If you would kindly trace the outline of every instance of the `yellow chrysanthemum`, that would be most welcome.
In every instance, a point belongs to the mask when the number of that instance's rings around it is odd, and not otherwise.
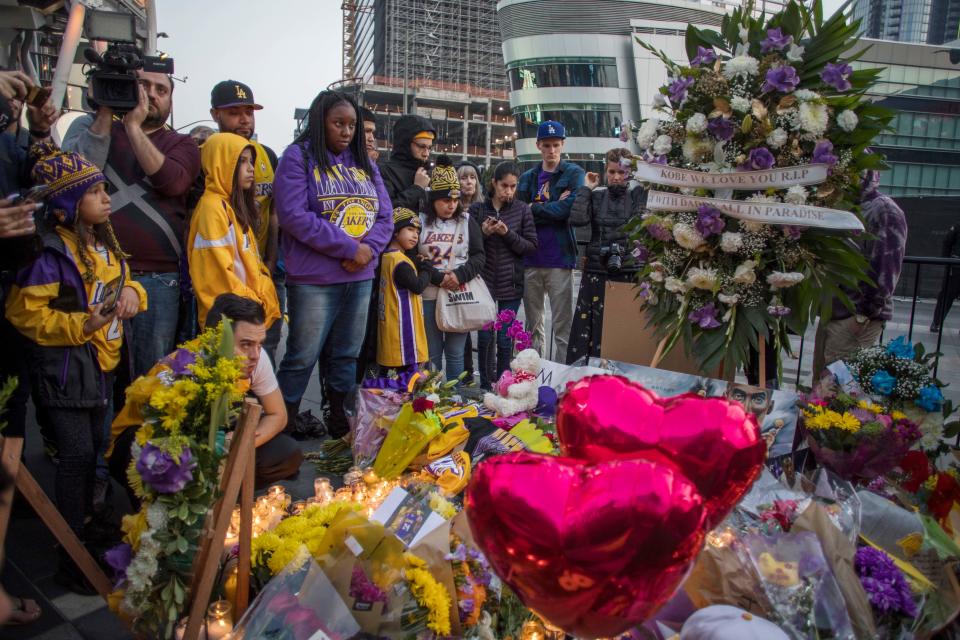
[[[857,407],[863,409],[868,410],[877,415],[883,414],[883,408],[879,405],[863,400],[859,401]]]
[[[861,426],[860,421],[855,416],[848,412],[844,412],[837,421],[836,426],[838,428],[846,431],[855,432],[859,430]]]
[[[405,575],[413,594],[419,605],[428,611],[428,620],[427,625],[429,629],[440,635],[450,635],[450,617],[451,598],[447,591],[425,568],[425,562],[412,554],[406,553],[405,557],[408,563]]]
[[[445,519],[448,520],[452,519],[457,513],[456,508],[453,504],[435,491],[430,493],[429,505],[432,510]]]
[[[892,419],[896,421],[907,419],[906,414],[900,411],[895,410],[890,413]]]
[[[274,576],[294,559],[301,546],[305,546],[313,557],[317,557],[329,525],[344,510],[362,510],[364,506],[352,502],[338,501],[323,506],[315,505],[309,507],[300,514],[284,519],[270,532],[262,534],[254,539],[251,546],[251,560],[254,565],[266,565]]]

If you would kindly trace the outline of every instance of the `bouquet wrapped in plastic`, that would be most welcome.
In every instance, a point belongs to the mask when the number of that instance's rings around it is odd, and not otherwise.
[[[853,387],[844,388],[829,380],[803,401],[801,408],[801,419],[810,448],[820,463],[844,479],[867,483],[895,468],[904,455],[921,437],[920,428],[903,413],[897,410],[889,411],[882,404],[876,403]]]
[[[440,420],[432,409],[433,403],[425,400],[421,406],[416,401],[404,404],[392,425],[375,460],[374,469],[379,477],[388,480],[399,476],[407,467],[441,430]]]
[[[399,414],[405,402],[409,400],[409,393],[394,390],[361,388],[356,398],[356,406],[348,417],[350,425],[350,439],[355,464],[362,467],[371,465],[376,458],[391,426]]]

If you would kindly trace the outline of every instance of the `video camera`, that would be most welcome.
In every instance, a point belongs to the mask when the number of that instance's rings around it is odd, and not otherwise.
[[[91,48],[84,50],[84,58],[93,65],[88,73],[90,90],[89,97],[92,106],[104,106],[121,113],[134,109],[139,101],[139,80],[136,72],[141,69],[145,71],[172,74],[174,70],[173,59],[161,56],[145,56],[137,45],[134,18],[133,14],[103,11],[88,11],[84,32],[88,39],[108,41],[107,50],[102,54]]]

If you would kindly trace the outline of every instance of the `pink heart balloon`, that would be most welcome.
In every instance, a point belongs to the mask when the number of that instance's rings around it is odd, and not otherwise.
[[[592,376],[569,384],[558,409],[557,430],[564,455],[595,462],[639,458],[674,463],[697,487],[703,497],[709,528],[717,525],[747,492],[760,473],[767,452],[754,416],[745,410],[741,404],[721,398],[706,398],[691,393],[669,398],[662,398],[640,385],[620,376]]]
[[[515,591],[524,604],[564,631],[582,638],[612,637],[629,629],[650,616],[669,599],[680,584],[701,547],[704,534],[704,512],[697,488],[672,464],[649,460],[620,460],[596,463],[518,452],[487,459],[475,469],[466,495],[466,509],[474,538],[499,577]]]

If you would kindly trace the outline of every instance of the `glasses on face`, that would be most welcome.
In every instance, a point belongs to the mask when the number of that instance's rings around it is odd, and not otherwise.
[[[431,143],[413,142],[413,145],[421,151],[429,151],[433,145]]]

